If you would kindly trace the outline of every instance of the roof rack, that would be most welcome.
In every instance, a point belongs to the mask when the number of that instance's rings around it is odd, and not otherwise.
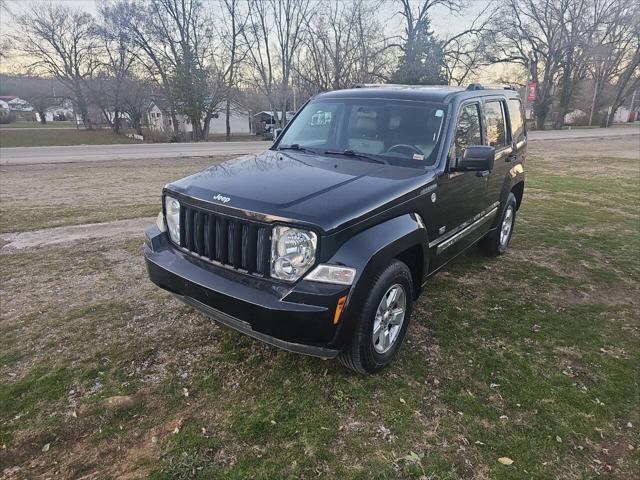
[[[371,84],[359,83],[354,85],[350,88],[377,88],[392,87],[396,88],[417,89],[432,89],[453,88],[449,85],[422,85],[400,84],[393,84],[385,83]]]
[[[466,90],[474,91],[475,90],[516,90],[515,86],[508,84],[486,84],[472,83],[467,86]]]

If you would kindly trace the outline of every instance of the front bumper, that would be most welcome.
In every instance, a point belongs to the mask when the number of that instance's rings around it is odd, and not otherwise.
[[[335,343],[337,328],[333,323],[336,306],[339,298],[349,294],[349,287],[312,282],[300,281],[293,285],[256,277],[210,264],[176,248],[168,240],[167,235],[154,226],[146,232],[144,254],[150,279],[158,286],[173,293],[184,302],[217,321],[259,340],[290,351],[330,359],[338,355],[340,349]]]

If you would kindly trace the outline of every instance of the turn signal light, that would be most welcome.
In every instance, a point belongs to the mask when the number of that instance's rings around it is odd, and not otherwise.
[[[343,310],[344,306],[346,302],[347,296],[343,296],[338,299],[333,321],[333,325],[337,325],[340,319],[341,314]]]

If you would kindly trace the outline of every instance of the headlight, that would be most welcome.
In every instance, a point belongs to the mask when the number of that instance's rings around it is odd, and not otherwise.
[[[160,211],[157,216],[156,219],[156,225],[158,229],[162,232],[166,232],[166,229],[164,221],[164,216],[162,211]]]
[[[297,280],[314,264],[316,252],[317,238],[316,234],[310,231],[283,226],[277,226],[273,229],[272,240],[271,269],[271,276],[274,278],[291,281]]]
[[[165,215],[167,228],[169,232],[170,237],[173,242],[179,245],[180,243],[180,202],[174,198],[169,196],[165,196]]]

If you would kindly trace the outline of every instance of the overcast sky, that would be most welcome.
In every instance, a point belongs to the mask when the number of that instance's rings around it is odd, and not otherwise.
[[[465,9],[464,14],[455,16],[449,13],[446,8],[440,6],[434,7],[431,13],[432,25],[437,35],[441,37],[457,33],[468,27],[478,14],[485,10],[492,0],[467,0],[469,7]],[[387,1],[383,6],[378,17],[384,22],[388,35],[397,35],[402,33],[402,28],[401,20],[397,14],[398,5],[394,5],[391,1]],[[12,13],[19,13],[38,3],[49,3],[49,0],[5,0]],[[97,13],[97,3],[93,0],[53,0],[54,3],[63,3],[83,9],[93,14]],[[10,16],[0,10],[0,32],[5,33],[10,30],[12,26]],[[2,63],[0,70],[10,72],[14,69],[11,61]],[[415,0],[416,6],[424,0]]]

